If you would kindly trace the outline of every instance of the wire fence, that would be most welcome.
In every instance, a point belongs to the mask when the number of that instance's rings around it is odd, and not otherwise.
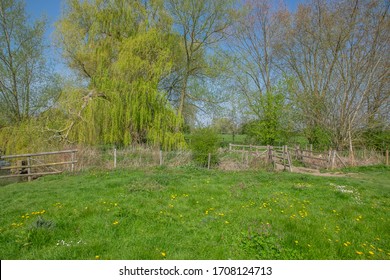
[[[355,151],[352,157],[350,153],[341,151],[334,154],[329,151],[322,152],[309,150],[297,149],[297,147],[279,147],[244,145],[229,145],[228,147],[222,148],[213,153],[198,153],[187,150],[167,151],[141,146],[130,147],[119,149],[111,147],[98,148],[96,147],[67,147],[67,149],[73,149],[77,150],[77,158],[71,160],[78,164],[74,164],[74,171],[80,171],[94,169],[106,170],[144,168],[163,166],[170,167],[197,166],[210,169],[215,169],[228,171],[251,170],[263,169],[268,170],[273,170],[278,158],[281,158],[284,165],[288,162],[288,169],[292,172],[292,166],[296,167],[301,165],[311,168],[326,168],[330,169],[351,166],[383,164],[389,164],[389,151],[377,151],[364,149]],[[60,162],[65,162],[64,155],[56,155],[56,160]],[[46,162],[45,157],[41,157],[38,165],[45,165]],[[3,176],[8,174],[9,170],[6,166],[4,170],[0,167]],[[22,167],[19,171],[23,171]]]
[[[194,165],[210,169],[231,170],[264,169],[269,169],[273,159],[269,157],[269,152],[270,146],[232,145],[232,146],[218,149],[215,153],[197,153],[189,150],[167,151],[163,151],[141,146],[118,149],[113,148],[109,149],[83,148],[78,148],[78,169],[83,170],[93,168],[111,169],[118,168],[143,168],[159,166],[176,167],[190,165]],[[386,151],[360,150],[356,150],[353,157],[347,152],[338,151],[336,160],[333,167],[338,168],[348,166],[353,166],[383,164],[388,164],[388,150],[386,155]],[[330,157],[332,151],[324,151],[324,152],[305,150],[301,151],[301,156],[306,154],[306,159],[301,162],[308,166],[313,165],[313,168],[327,168],[326,164],[318,164]],[[296,164],[297,154],[297,147],[287,147],[292,159]],[[283,147],[272,147],[273,151],[283,150]]]

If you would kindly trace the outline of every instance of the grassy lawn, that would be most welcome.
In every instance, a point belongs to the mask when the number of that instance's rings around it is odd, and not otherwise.
[[[227,172],[190,168],[158,168],[147,170],[118,170],[110,172],[91,171],[75,175],[48,176],[30,183],[19,183],[0,187],[0,201],[2,208],[0,219],[0,259],[228,259],[390,259],[390,167],[383,167],[350,169],[354,173],[352,177],[335,178],[286,173],[269,173],[261,171]]]

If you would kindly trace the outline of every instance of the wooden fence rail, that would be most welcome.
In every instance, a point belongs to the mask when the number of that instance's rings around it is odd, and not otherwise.
[[[287,146],[278,147],[268,146],[267,145],[268,150],[269,158],[268,160],[272,163],[273,163],[275,168],[276,168],[276,164],[280,164],[283,165],[284,170],[288,170],[288,171],[292,172],[292,163],[290,154]]]
[[[329,149],[329,151],[319,152],[321,151],[314,151],[311,144],[309,149],[301,149],[298,144],[294,148],[290,148],[287,146],[265,146],[243,145],[229,144],[229,152],[239,152],[244,153],[261,151],[261,154],[267,154],[266,161],[275,164],[283,165],[284,169],[291,171],[293,169],[291,157],[294,157],[295,161],[299,162],[310,168],[314,169],[323,168],[332,170],[341,164],[344,168],[348,166],[348,162],[342,157],[339,154],[336,150]],[[386,149],[385,156],[385,164],[389,165],[389,153]]]
[[[4,175],[0,176],[0,179],[4,178],[23,177],[28,177],[28,181],[32,181],[33,177],[54,174],[58,174],[64,172],[53,168],[53,166],[70,165],[71,172],[74,172],[77,161],[75,156],[78,150],[64,150],[62,151],[44,152],[36,153],[0,156],[0,160],[6,160],[19,158],[23,158],[27,159],[20,165],[2,166],[0,170],[16,170],[16,174]],[[47,156],[58,155],[61,154],[70,154],[70,159],[65,161],[46,163],[42,162],[34,157]],[[33,172],[33,168],[41,168],[46,167],[55,171],[42,172],[42,171]],[[39,162],[37,164],[33,163],[33,161]]]

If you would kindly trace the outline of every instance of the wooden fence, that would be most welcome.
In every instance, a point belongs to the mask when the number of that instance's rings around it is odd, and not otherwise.
[[[274,165],[278,164],[283,165],[284,170],[288,170],[288,171],[292,172],[292,163],[290,153],[287,146],[278,147],[268,146],[268,155],[269,153],[268,160],[271,161]]]
[[[240,152],[248,156],[248,153],[255,154],[267,155],[265,158],[267,162],[273,163],[276,168],[276,164],[283,165],[285,171],[286,170],[293,171],[293,164],[292,159],[294,159],[297,164],[299,163],[309,168],[314,169],[324,168],[332,170],[339,166],[347,167],[349,165],[354,165],[340,155],[336,150],[332,150],[321,152],[313,151],[312,145],[306,147],[306,149],[301,149],[298,145],[293,148],[289,148],[288,146],[265,146],[243,145],[229,144],[229,152]],[[385,158],[385,164],[389,165],[389,153],[386,149]]]
[[[4,175],[0,176],[0,178],[24,177],[28,177],[28,181],[31,181],[35,177],[53,174],[58,174],[64,171],[52,167],[57,166],[66,165],[70,166],[70,171],[74,173],[75,167],[76,162],[77,164],[76,156],[77,150],[63,150],[65,151],[42,152],[43,153],[25,154],[0,156],[0,160],[8,160],[19,159],[15,165],[5,166],[0,167],[0,170],[8,170],[12,174]],[[45,156],[49,156],[58,155],[60,154],[69,155],[70,157],[69,159],[50,163],[46,163],[39,159],[40,157]],[[46,168],[47,166],[50,171],[41,170]]]

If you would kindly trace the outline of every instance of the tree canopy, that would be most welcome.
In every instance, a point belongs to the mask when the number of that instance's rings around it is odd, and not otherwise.
[[[52,74],[43,54],[45,49],[44,33],[46,24],[43,18],[32,23],[26,14],[22,0],[0,0],[0,149],[26,151],[34,143],[63,145],[77,143],[92,145],[148,145],[169,150],[186,147],[183,133],[193,131],[197,123],[212,123],[220,131],[237,133],[239,127],[261,144],[293,144],[298,138],[322,148],[353,149],[358,145],[380,146],[389,145],[390,115],[389,58],[390,34],[389,1],[376,0],[312,0],[299,5],[294,13],[270,0],[195,0],[66,0],[61,17],[56,24],[56,43],[67,65],[77,77],[68,80]]]

